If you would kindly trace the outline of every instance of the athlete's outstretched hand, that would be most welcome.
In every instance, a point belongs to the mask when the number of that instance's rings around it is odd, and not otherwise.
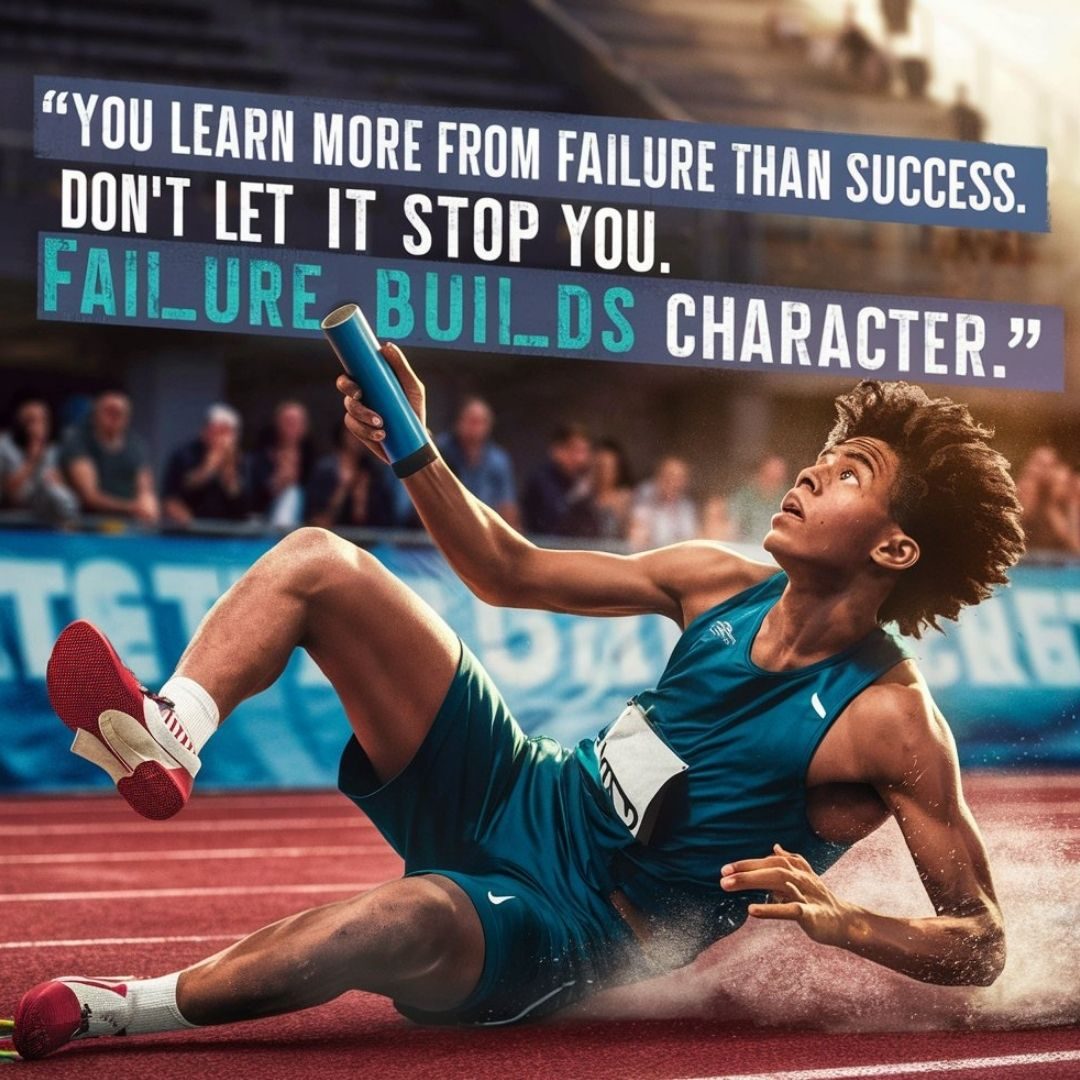
[[[841,945],[844,941],[844,929],[850,914],[850,908],[830,891],[802,855],[785,851],[779,844],[774,844],[773,855],[760,859],[741,860],[722,867],[720,884],[725,891],[764,890],[771,894],[771,902],[764,904],[750,904],[747,909],[750,916],[762,919],[779,919],[797,922],[812,940],[829,945]]]
[[[336,386],[344,398],[345,424],[349,431],[383,462],[389,462],[384,446],[386,418],[379,416],[364,404],[359,386],[347,374],[338,375]],[[380,350],[397,378],[408,401],[422,424],[426,427],[426,393],[423,384],[415,373],[401,349],[393,343],[385,343]]]

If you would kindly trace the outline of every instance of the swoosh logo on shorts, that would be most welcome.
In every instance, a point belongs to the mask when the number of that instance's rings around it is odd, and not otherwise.
[[[497,896],[490,891],[488,891],[487,897],[492,904],[497,906],[509,900],[516,899],[514,895]]]

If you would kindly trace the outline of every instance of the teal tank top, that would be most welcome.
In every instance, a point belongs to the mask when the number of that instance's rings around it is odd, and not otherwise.
[[[844,651],[803,668],[778,672],[763,670],[750,659],[751,647],[765,617],[785,589],[788,577],[781,571],[699,615],[684,630],[656,687],[635,697],[655,732],[689,767],[664,794],[660,815],[648,845],[637,843],[625,829],[612,828],[613,806],[601,780],[595,739],[580,742],[574,754],[590,780],[596,838],[608,845],[614,883],[636,907],[682,938],[688,957],[743,923],[747,904],[764,900],[762,892],[724,894],[719,885],[721,867],[728,862],[771,855],[774,842],[803,855],[820,874],[850,846],[826,841],[813,831],[807,816],[806,774],[813,754],[834,720],[856,695],[913,652],[900,637],[879,627]]]

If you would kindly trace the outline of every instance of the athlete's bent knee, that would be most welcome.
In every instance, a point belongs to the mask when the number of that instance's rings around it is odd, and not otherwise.
[[[310,596],[328,585],[341,584],[345,575],[376,572],[380,564],[372,555],[327,529],[307,525],[290,533],[275,545],[272,553],[276,562],[286,570],[292,590]]]
[[[313,526],[304,526],[294,530],[283,537],[275,546],[275,551],[296,558],[323,558],[337,550],[342,545],[352,546],[347,541],[325,528]]]
[[[465,929],[457,906],[448,894],[431,883],[414,879],[406,879],[393,889],[380,890],[367,896],[368,906],[366,917],[378,924],[387,948],[393,954],[386,959],[402,977],[416,978],[453,971],[462,963],[467,947]]]

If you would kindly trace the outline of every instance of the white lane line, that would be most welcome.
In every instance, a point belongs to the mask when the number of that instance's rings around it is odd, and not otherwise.
[[[208,935],[184,935],[114,938],[68,939],[49,939],[29,941],[16,941],[0,942],[0,950],[17,950],[59,947],[72,948],[110,946],[126,946],[160,944],[193,943],[203,943],[219,941],[237,941],[245,934],[210,934]]]
[[[281,894],[313,894],[335,892],[356,892],[374,888],[386,882],[355,882],[250,886],[185,887],[154,889],[128,889],[0,894],[0,903],[99,901],[119,899],[149,899],[187,897],[258,896],[269,896]]]
[[[859,1078],[916,1075],[978,1069],[995,1069],[1080,1061],[1080,1050],[1069,1050],[990,1057],[897,1063],[755,1073],[741,1073],[692,1078],[692,1080],[855,1080]]]
[[[136,851],[59,853],[3,855],[2,862],[5,867],[19,865],[49,865],[173,861],[194,861],[232,859],[331,857],[393,853],[389,846],[381,843],[340,846],[267,847],[194,849],[181,849],[162,852],[154,850]]]
[[[110,834],[123,833],[135,833],[147,835],[175,836],[188,832],[279,831],[313,831],[351,828],[372,829],[371,821],[359,814],[349,816],[293,818],[281,817],[254,819],[223,818],[216,820],[187,820],[181,817],[174,822],[155,823],[145,820],[113,821],[101,827]],[[67,836],[85,828],[85,817],[77,823],[28,825],[24,824],[6,825],[0,820],[0,837],[23,836]]]

